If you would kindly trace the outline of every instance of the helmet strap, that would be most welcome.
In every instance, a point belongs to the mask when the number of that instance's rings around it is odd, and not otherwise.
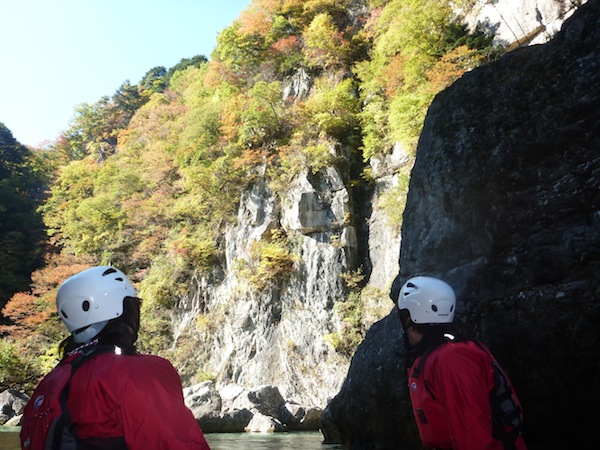
[[[104,321],[92,324],[82,329],[74,331],[72,334],[75,342],[78,343],[87,343],[95,337],[104,329],[108,322],[109,321]]]

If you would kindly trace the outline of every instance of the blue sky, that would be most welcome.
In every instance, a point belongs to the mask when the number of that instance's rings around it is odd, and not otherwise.
[[[201,54],[209,58],[216,44],[217,34],[232,23],[252,0],[0,0],[0,121],[10,129],[17,140],[23,144],[37,146],[45,141],[53,140],[68,127],[78,104],[95,102],[105,95],[111,96],[126,79],[136,85],[147,71],[157,66],[172,67],[182,59]]]

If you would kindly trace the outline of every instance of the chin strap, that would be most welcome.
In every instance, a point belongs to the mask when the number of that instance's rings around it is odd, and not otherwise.
[[[104,328],[107,325],[108,321],[104,321],[92,324],[85,328],[81,330],[77,330],[72,333],[75,342],[80,343],[85,343],[89,341],[98,335]]]

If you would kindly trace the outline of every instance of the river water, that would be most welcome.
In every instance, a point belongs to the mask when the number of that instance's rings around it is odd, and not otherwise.
[[[320,432],[292,432],[288,433],[250,433],[210,434],[205,435],[207,441],[212,450],[330,450],[342,449],[337,445],[328,445],[322,444],[323,437]],[[0,450],[20,450],[19,435],[19,429],[15,427],[4,427],[0,426]]]

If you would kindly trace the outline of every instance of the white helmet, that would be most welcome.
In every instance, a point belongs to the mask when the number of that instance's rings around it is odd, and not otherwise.
[[[125,297],[136,297],[136,292],[132,285],[124,274],[117,269],[109,266],[98,266],[83,271],[67,279],[60,287],[57,294],[56,301],[58,312],[68,331],[72,333],[76,342],[87,342],[96,336],[105,326],[109,320],[119,317],[123,314],[123,301]]]
[[[401,288],[397,304],[400,311],[405,309],[409,311],[412,322],[416,324],[448,324],[453,322],[455,312],[456,298],[455,293],[451,286],[439,279],[431,277],[421,276],[410,278]]]

